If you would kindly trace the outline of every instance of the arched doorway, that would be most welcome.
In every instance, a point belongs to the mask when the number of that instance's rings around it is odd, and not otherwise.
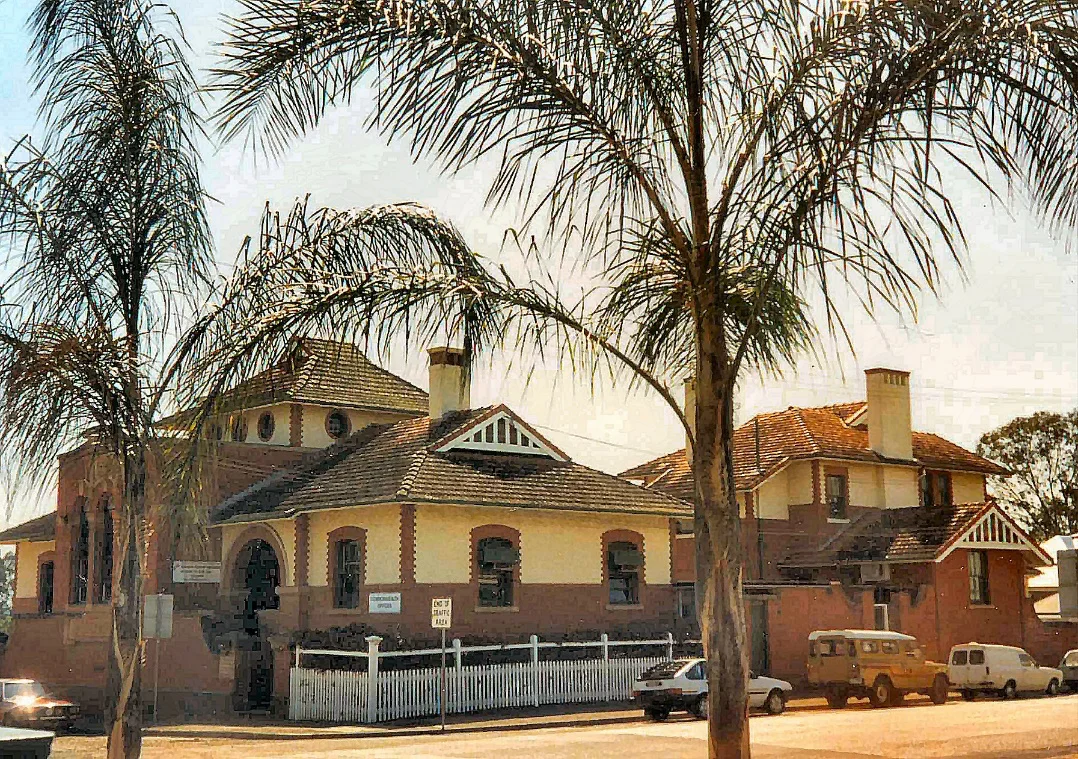
[[[279,598],[277,589],[281,582],[281,566],[276,551],[271,543],[261,538],[255,538],[248,541],[238,552],[231,573],[233,587],[242,597],[240,612],[244,636],[238,647],[234,706],[241,711],[257,711],[269,709],[272,701],[273,677],[272,651],[258,616],[259,612],[279,608]]]

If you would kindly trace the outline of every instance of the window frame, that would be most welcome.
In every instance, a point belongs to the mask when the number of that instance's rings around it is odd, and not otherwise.
[[[823,497],[827,512],[827,520],[842,521],[849,521],[849,515],[850,497],[848,468],[825,468],[823,480]],[[831,492],[831,484],[833,479],[841,482],[841,493],[836,495]],[[841,510],[836,510],[836,502],[841,506]]]
[[[69,595],[69,604],[73,606],[84,606],[89,603],[90,589],[90,579],[89,575],[91,566],[90,537],[90,524],[84,501],[78,508],[73,533],[74,537],[71,556],[71,569]]]
[[[988,551],[981,549],[972,549],[968,551],[967,562],[969,581],[969,602],[971,606],[991,606],[990,572]]]
[[[367,542],[365,529],[355,526],[344,526],[331,531],[327,536],[327,584],[329,588],[331,608],[335,611],[363,611],[363,596],[366,585]],[[358,547],[358,576],[355,591],[355,606],[340,605],[339,587],[341,551],[340,543],[355,543]]]
[[[52,614],[55,608],[56,561],[53,552],[48,552],[48,558],[39,557],[38,562],[37,586],[36,590],[39,614]],[[49,579],[47,596],[45,592],[45,567],[48,567]]]
[[[111,603],[114,577],[115,547],[115,524],[110,504],[106,501],[102,506],[100,523],[100,536],[95,536],[94,544],[94,580],[93,603],[106,604]]]
[[[476,541],[475,558],[476,565],[475,569],[477,589],[476,599],[477,607],[485,609],[510,609],[516,607],[516,593],[515,570],[519,562],[519,554],[516,561],[510,563],[502,562],[487,562],[483,560],[484,548],[488,545],[496,545],[516,551],[511,538],[492,535],[480,538]],[[494,595],[484,598],[484,590],[494,586]]]
[[[932,469],[922,469],[919,479],[919,491],[921,506],[931,508],[939,507],[944,508],[954,505],[952,472]],[[940,482],[945,483],[941,491]]]
[[[276,429],[276,424],[275,415],[270,411],[264,411],[259,417],[256,426],[256,431],[260,441],[264,442],[268,442],[273,439]]]
[[[328,436],[334,440],[341,440],[348,437],[351,433],[352,429],[351,419],[345,410],[341,409],[333,409],[326,413],[324,424],[324,428]],[[335,432],[330,423],[338,419],[341,423],[340,430]]]
[[[472,529],[470,537],[470,585],[475,611],[485,613],[518,612],[520,607],[522,551],[520,531],[503,524],[483,524]],[[482,595],[484,586],[481,559],[481,547],[486,541],[493,539],[504,541],[517,552],[517,559],[513,564],[496,569],[500,582],[505,584],[509,603],[505,605],[491,605],[483,603]]]

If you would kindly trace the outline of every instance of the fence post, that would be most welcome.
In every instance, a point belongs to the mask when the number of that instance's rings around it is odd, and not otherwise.
[[[302,648],[297,644],[295,651],[295,668],[299,669],[300,667],[301,658],[300,660]]]
[[[367,689],[366,722],[373,723],[377,721],[378,709],[378,690],[379,648],[382,638],[376,635],[366,636],[368,645],[367,658],[368,662],[367,675]]]
[[[613,679],[611,672],[611,668],[609,658],[609,635],[605,632],[600,635],[602,662],[602,670],[601,685],[603,692],[603,700],[613,700],[612,688],[611,683]]]
[[[459,676],[459,674],[462,668],[462,644],[460,638],[453,638],[452,645],[455,665],[455,669]]]
[[[667,660],[673,660],[674,656],[673,651],[674,641],[673,636],[671,632],[667,632],[666,639],[667,637],[666,649],[667,647]]]
[[[540,702],[539,683],[540,683],[539,670],[539,655],[538,636],[534,634],[530,636],[532,673],[532,684],[533,706],[538,707]]]

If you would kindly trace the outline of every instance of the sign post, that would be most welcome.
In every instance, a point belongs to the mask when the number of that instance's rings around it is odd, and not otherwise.
[[[446,652],[446,630],[451,626],[452,598],[433,598],[431,612],[431,624],[433,629],[441,629],[441,662],[440,685],[440,703],[441,731],[445,732],[446,714],[447,689]]]
[[[155,724],[158,720],[158,696],[159,674],[160,639],[172,637],[174,597],[170,594],[145,595],[143,617],[143,638],[155,640],[154,688],[153,703],[153,717]]]

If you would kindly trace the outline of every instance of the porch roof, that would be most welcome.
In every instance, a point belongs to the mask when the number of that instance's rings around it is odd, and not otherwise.
[[[0,533],[0,544],[13,544],[23,542],[40,542],[51,541],[55,539],[55,527],[57,511],[55,510],[46,514],[10,528]]]

